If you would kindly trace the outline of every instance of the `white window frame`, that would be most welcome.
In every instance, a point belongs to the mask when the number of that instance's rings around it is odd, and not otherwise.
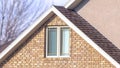
[[[60,48],[61,44],[61,28],[70,28],[67,26],[49,26],[47,27],[46,28],[46,57],[49,58],[53,58],[64,57],[62,58],[70,57],[70,42],[69,45],[69,55],[67,56],[61,56],[60,54],[60,50],[61,46]],[[48,29],[51,28],[57,28],[57,56],[48,56]],[[70,29],[69,30],[70,32]],[[70,38],[69,37],[69,39],[70,39]]]

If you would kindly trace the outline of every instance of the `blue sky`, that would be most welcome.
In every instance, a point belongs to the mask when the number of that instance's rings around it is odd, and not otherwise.
[[[13,1],[15,0],[7,0],[9,1],[4,0],[0,0],[0,23],[2,20],[2,16],[3,18],[1,11],[2,11],[2,7],[6,7],[8,9],[4,11],[4,25],[3,27],[5,28],[1,28],[1,22],[0,25],[0,29],[2,29],[0,32],[0,33],[1,34],[1,31],[2,33],[2,34],[1,36],[0,34],[0,44],[1,45],[5,43],[6,43],[6,39],[10,41],[11,39],[12,38],[7,39],[7,37],[5,33],[8,31],[6,31],[7,25],[5,24],[11,23],[9,24],[14,23],[20,24],[20,26],[19,24],[15,30],[13,30],[17,33],[13,33],[17,35],[15,36],[17,36],[32,24],[34,24],[34,22],[39,16],[40,18],[41,13],[42,14],[52,6],[52,5],[63,6],[68,2],[68,0],[19,0],[21,1],[21,5],[24,5],[19,9],[23,9],[25,6],[25,5],[28,5],[31,1],[32,3],[28,9],[23,14],[18,16],[19,15],[16,15],[18,9],[18,7],[14,7],[16,8],[14,10],[13,8],[12,15],[8,14],[11,10],[9,9],[13,7],[10,6],[13,5]],[[8,22],[10,18],[8,18],[9,16],[10,15],[11,19],[12,17],[11,21],[14,21],[16,17],[16,16],[20,19],[18,20],[24,20],[22,23],[21,21],[15,22]],[[8,4],[6,6],[2,5],[2,1],[3,2]],[[28,1],[26,2],[24,3],[26,4],[22,4],[25,2],[23,1]],[[9,35],[12,36],[12,34]],[[17,2],[16,5],[18,4]]]
[[[34,3],[28,11],[32,11],[30,13],[30,17],[27,19],[31,20],[32,15],[34,15],[35,12],[37,12],[35,11],[39,9],[39,13],[38,11],[35,17],[34,18],[35,21],[36,17],[39,17],[37,15],[41,15],[42,14],[47,10],[53,5],[59,6],[63,6],[69,1],[67,0],[34,0],[33,3]],[[26,26],[27,23],[26,21],[26,24],[22,24]],[[24,27],[22,25],[20,29]],[[33,22],[30,23],[33,24]],[[30,1],[32,0],[28,0]],[[33,14],[31,14],[31,13],[32,13]],[[32,17],[32,19],[33,19],[33,18]]]
[[[54,5],[62,6],[65,5],[68,1],[69,0],[53,0],[54,2],[53,1]]]

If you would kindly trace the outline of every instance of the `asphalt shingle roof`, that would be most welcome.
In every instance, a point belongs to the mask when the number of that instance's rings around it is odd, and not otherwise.
[[[67,18],[75,25],[81,30],[93,41],[107,53],[114,59],[119,63],[120,63],[120,49],[119,49],[111,42],[106,38],[96,29],[91,25],[84,19],[78,14],[75,12],[71,10],[65,9],[64,7],[60,7],[56,6],[57,9]]]
[[[84,19],[78,14],[74,11],[66,9],[67,8],[55,6],[56,8],[57,9],[68,19],[77,27],[83,32],[93,41],[101,48],[115,60],[120,64],[120,49],[119,49],[106,38],[96,29],[91,25]],[[2,52],[4,48],[5,49],[8,45],[4,46],[6,47],[0,47],[0,52]],[[20,42],[23,43],[23,42],[24,41]],[[10,44],[9,42],[8,44]]]

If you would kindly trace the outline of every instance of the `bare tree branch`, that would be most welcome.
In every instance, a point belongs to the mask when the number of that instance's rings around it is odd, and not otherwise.
[[[32,22],[37,18],[39,17],[40,13],[41,7],[39,7],[42,2],[40,0],[37,6],[34,5],[37,3],[32,0],[0,0],[0,46],[1,46],[6,43],[12,40],[13,40],[22,32],[30,25],[31,25],[31,21]],[[33,11],[33,9],[31,9],[36,7],[38,7],[38,8]]]

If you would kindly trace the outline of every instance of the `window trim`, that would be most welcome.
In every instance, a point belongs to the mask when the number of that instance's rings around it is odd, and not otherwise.
[[[68,26],[48,26],[46,27],[46,48],[45,49],[46,49],[45,51],[46,51],[46,56],[47,58],[59,58],[59,57],[66,58],[70,57],[70,43],[69,43],[69,55],[68,56],[62,56],[60,55],[60,49],[61,49],[61,28],[69,28]],[[48,30],[49,28],[57,28],[57,56],[48,56]],[[71,30],[69,29],[69,31]],[[70,38],[69,38],[70,39]],[[69,41],[70,41],[70,40]]]

